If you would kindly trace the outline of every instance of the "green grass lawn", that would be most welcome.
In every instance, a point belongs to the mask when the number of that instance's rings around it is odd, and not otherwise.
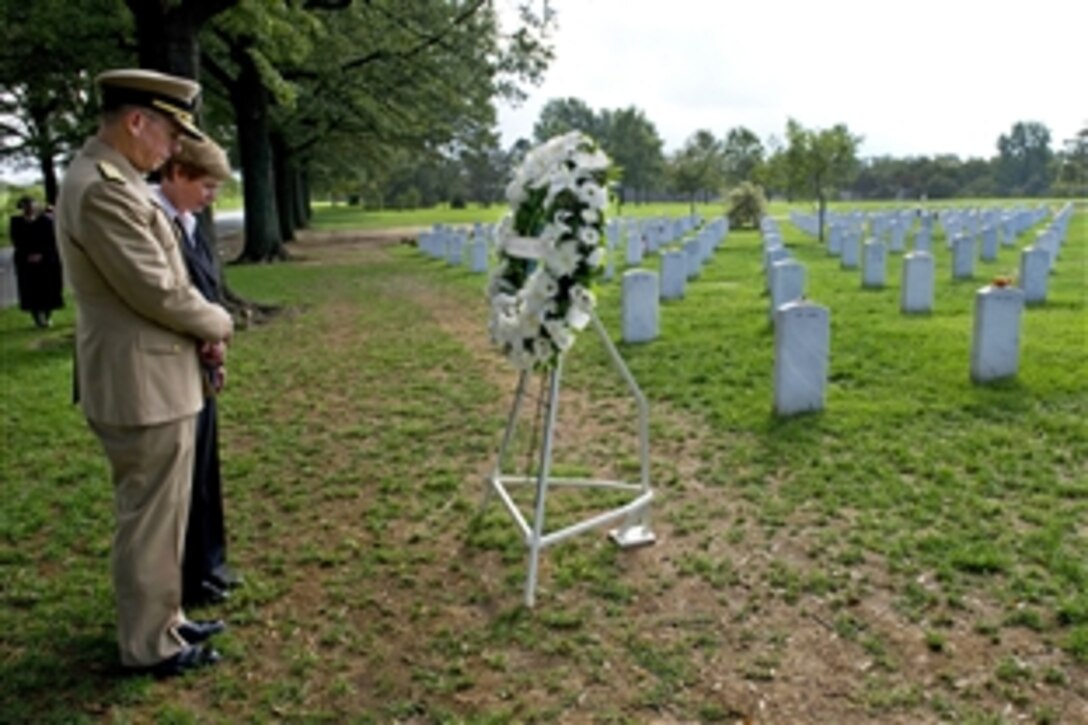
[[[0,373],[3,503],[0,507],[0,720],[13,722],[398,721],[419,722],[644,721],[909,722],[1078,722],[1088,709],[1088,215],[1076,215],[1045,304],[1024,311],[1019,375],[984,387],[968,381],[973,292],[992,277],[1017,272],[1017,250],[1002,249],[997,263],[978,263],[976,280],[953,283],[943,237],[936,235],[937,297],[932,315],[899,315],[899,257],[890,254],[886,289],[862,290],[859,277],[784,222],[786,245],[808,269],[809,297],[832,310],[830,379],[826,411],[784,420],[772,416],[772,343],[757,234],[735,231],[689,288],[685,299],[663,305],[659,340],[620,348],[651,403],[655,547],[622,553],[590,533],[544,552],[537,609],[521,607],[525,551],[498,505],[475,516],[511,394],[511,375],[486,347],[484,278],[423,257],[413,246],[319,249],[298,241],[297,263],[230,267],[230,285],[245,296],[284,305],[284,314],[236,336],[230,356],[231,379],[220,405],[230,556],[247,583],[226,606],[199,614],[225,616],[232,628],[218,640],[226,660],[214,670],[171,683],[119,676],[108,566],[113,501],[102,454],[70,400],[72,305],[43,333],[17,310],[0,311]],[[568,361],[561,419],[567,470],[633,470],[632,455],[611,437],[624,426],[618,381],[591,335],[582,335]],[[598,288],[601,319],[618,338],[620,288],[615,280]],[[354,224],[349,210],[318,210],[319,229]],[[430,225],[433,217],[392,215],[381,226]],[[581,504],[556,501],[559,520]]]

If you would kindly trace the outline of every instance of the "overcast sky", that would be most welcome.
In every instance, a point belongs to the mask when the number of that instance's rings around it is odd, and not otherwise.
[[[555,58],[541,86],[529,88],[529,99],[518,108],[500,105],[499,118],[504,148],[520,137],[530,138],[541,107],[550,99],[573,96],[597,110],[637,106],[655,124],[668,152],[678,149],[695,130],[705,127],[721,138],[730,127],[749,127],[766,142],[768,135],[783,136],[787,118],[792,116],[807,128],[826,128],[842,121],[854,134],[863,135],[860,156],[957,154],[962,158],[995,156],[997,139],[1018,121],[1040,121],[1050,128],[1054,150],[1088,121],[1088,0],[1018,0],[1004,3],[967,0],[631,0],[548,0],[559,16],[554,37]],[[513,0],[500,0],[499,7],[514,5]]]

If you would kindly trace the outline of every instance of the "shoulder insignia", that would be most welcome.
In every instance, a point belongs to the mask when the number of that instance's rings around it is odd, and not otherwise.
[[[97,168],[103,178],[112,181],[124,183],[125,179],[120,170],[110,162],[105,160],[97,161]]]

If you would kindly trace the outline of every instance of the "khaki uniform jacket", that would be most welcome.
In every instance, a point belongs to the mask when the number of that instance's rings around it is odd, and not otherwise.
[[[163,423],[196,414],[203,405],[198,342],[224,340],[232,331],[231,317],[221,306],[207,302],[190,281],[174,228],[141,175],[122,155],[97,138],[90,138],[73,161],[62,182],[57,206],[57,240],[76,303],[76,372],[81,405],[88,419],[112,425],[141,426]]]

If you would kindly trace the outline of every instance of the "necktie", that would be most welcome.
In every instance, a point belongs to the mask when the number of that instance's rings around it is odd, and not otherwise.
[[[186,231],[185,226],[180,215],[174,217],[174,223],[182,241],[187,245],[191,247],[194,245],[194,241],[190,235]]]

